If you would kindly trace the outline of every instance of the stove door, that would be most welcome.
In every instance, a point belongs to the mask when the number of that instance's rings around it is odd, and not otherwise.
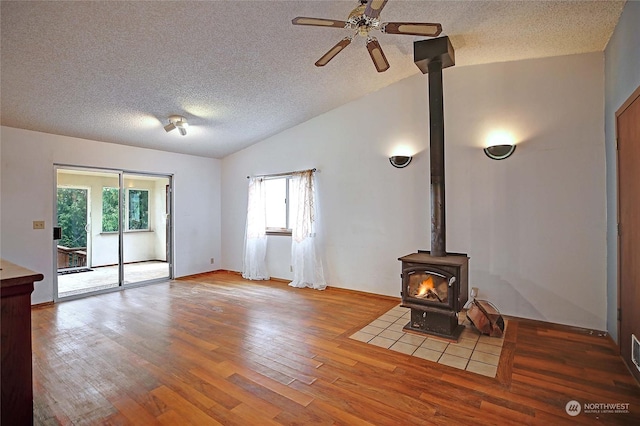
[[[436,267],[425,265],[424,266],[409,268],[403,271],[403,297],[404,301],[414,304],[433,306],[445,308],[453,306],[454,296],[455,276],[448,272]]]

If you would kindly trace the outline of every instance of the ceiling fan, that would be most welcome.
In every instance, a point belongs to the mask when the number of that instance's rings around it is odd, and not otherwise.
[[[385,72],[390,66],[377,39],[369,34],[371,30],[378,30],[384,33],[391,34],[412,35],[432,37],[438,36],[442,30],[441,24],[435,23],[393,22],[382,23],[379,18],[380,13],[386,4],[388,0],[359,0],[360,5],[351,11],[346,21],[305,17],[297,17],[292,20],[293,25],[302,25],[326,27],[341,28],[356,30],[355,34],[344,38],[332,48],[314,64],[319,67],[324,66],[351,43],[352,39],[358,35],[366,37],[366,46],[372,60],[378,72]]]

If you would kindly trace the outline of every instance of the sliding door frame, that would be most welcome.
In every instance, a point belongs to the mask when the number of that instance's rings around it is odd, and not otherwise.
[[[173,214],[174,210],[173,199],[173,174],[166,174],[123,169],[54,163],[53,217],[51,222],[57,226],[57,198],[58,170],[73,170],[83,172],[100,172],[117,174],[119,187],[118,230],[118,285],[112,288],[97,290],[71,296],[59,297],[57,266],[57,240],[52,240],[52,250],[54,254],[53,271],[54,280],[53,285],[54,292],[53,297],[54,303],[81,298],[94,295],[108,293],[174,279],[174,227]],[[126,174],[163,178],[168,180],[168,190],[166,210],[167,210],[166,227],[164,231],[167,236],[167,261],[169,268],[169,277],[154,279],[133,283],[124,284],[124,236],[125,228],[124,224],[125,206],[125,193],[124,180]]]

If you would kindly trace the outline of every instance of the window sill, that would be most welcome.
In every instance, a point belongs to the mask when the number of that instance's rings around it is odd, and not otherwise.
[[[275,236],[290,236],[292,235],[292,231],[290,230],[283,229],[281,230],[266,230],[266,235]]]
[[[154,232],[154,231],[150,229],[145,229],[147,230],[125,230],[124,233],[126,234],[133,233],[137,233]],[[117,231],[113,231],[109,232],[100,232],[100,235],[117,235],[120,233]]]

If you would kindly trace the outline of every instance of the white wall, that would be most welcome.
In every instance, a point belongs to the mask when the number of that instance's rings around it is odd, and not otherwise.
[[[41,303],[53,300],[53,277],[55,267],[52,236],[52,223],[54,216],[54,163],[111,168],[121,168],[126,170],[174,175],[174,206],[175,276],[181,276],[199,273],[211,270],[210,257],[220,258],[220,160],[157,151],[60,136],[12,128],[2,127],[0,131],[1,194],[0,257],[44,274],[44,280],[36,284],[31,303]],[[45,220],[46,230],[32,230],[33,220]]]
[[[506,314],[604,330],[606,313],[606,251],[604,130],[604,74],[602,53],[444,69],[445,98],[447,222],[448,251],[467,252],[470,257],[470,285],[480,288],[480,297],[492,301]],[[327,280],[333,286],[395,296],[400,296],[400,263],[397,258],[420,249],[430,249],[427,75],[416,75],[309,121],[222,160],[222,224],[223,268],[241,271],[248,175],[318,168],[319,207],[324,227],[324,254]],[[513,132],[519,143],[514,156],[504,161],[492,161],[481,150],[487,132],[498,127]],[[291,279],[289,237],[269,236],[268,265],[272,276]],[[387,159],[401,148],[416,156],[406,169],[393,169]]]
[[[634,1],[628,1],[625,5],[617,26],[605,50],[605,123],[607,172],[606,176],[607,202],[607,329],[611,336],[617,341],[618,275],[617,240],[617,170],[615,142],[616,134],[615,113],[640,85],[640,25],[640,2]]]

